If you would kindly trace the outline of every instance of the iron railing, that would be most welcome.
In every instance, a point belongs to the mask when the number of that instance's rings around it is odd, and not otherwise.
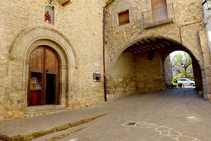
[[[169,5],[164,6],[154,9],[147,11],[142,13],[142,23],[144,28],[148,28],[153,26],[157,26],[168,23],[173,22],[174,17],[175,17],[174,13],[174,9],[173,4],[169,4]]]

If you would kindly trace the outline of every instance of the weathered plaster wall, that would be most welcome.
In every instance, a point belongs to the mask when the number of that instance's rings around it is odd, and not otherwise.
[[[136,84],[138,88],[138,92],[140,93],[147,92],[154,92],[158,91],[165,90],[165,85],[164,79],[163,68],[162,57],[160,53],[154,53],[154,56],[152,60],[149,60],[148,58],[148,54],[149,56],[150,52],[146,52],[144,53],[140,53],[134,54],[135,69],[136,79]]]
[[[87,1],[81,0],[75,0],[69,4],[63,7],[55,0],[50,5],[55,7],[55,24],[53,25],[44,22],[44,14],[45,6],[49,4],[49,0],[28,0],[24,1],[16,0],[1,0],[0,5],[0,16],[1,20],[0,25],[0,101],[0,121],[22,117],[23,112],[27,110],[27,86],[28,82],[24,80],[28,78],[27,65],[27,56],[22,56],[23,58],[10,59],[10,51],[14,42],[15,42],[18,36],[23,36],[22,39],[27,41],[27,37],[21,34],[29,28],[40,29],[47,28],[47,37],[53,37],[42,43],[47,44],[48,41],[55,45],[55,46],[64,44],[64,41],[60,44],[56,43],[54,39],[58,39],[56,35],[63,37],[69,44],[75,56],[68,54],[76,60],[76,64],[69,62],[60,67],[63,75],[66,70],[67,72],[66,76],[61,76],[61,86],[63,87],[62,91],[68,95],[62,98],[68,98],[67,103],[66,104],[71,108],[79,108],[98,103],[104,100],[103,85],[103,81],[99,83],[93,82],[93,74],[97,69],[102,75],[103,71],[103,36],[102,31],[103,21],[103,7],[108,0],[91,0]],[[43,37],[43,31],[36,30],[36,36],[39,35]],[[23,48],[31,46],[33,43],[23,44]],[[99,67],[94,67],[94,62],[99,63]],[[28,38],[34,38],[32,36]],[[26,71],[26,74],[22,73]],[[53,34],[58,33],[60,34]]]
[[[210,65],[209,62],[203,62],[203,52],[201,51],[200,44],[199,36],[198,32],[206,27],[201,26],[200,24],[203,19],[203,8],[201,4],[201,0],[194,0],[185,2],[180,0],[166,0],[167,4],[173,4],[175,16],[174,23],[164,25],[149,29],[143,29],[141,23],[142,25],[142,13],[146,11],[151,10],[151,0],[134,1],[130,0],[115,0],[106,10],[107,13],[106,18],[106,64],[107,76],[109,76],[112,72],[108,70],[115,64],[117,59],[122,52],[131,45],[135,43],[144,39],[157,38],[163,38],[179,43],[186,49],[195,57],[201,68],[205,65],[207,67]],[[117,15],[119,11],[123,11],[129,9],[130,15],[130,22],[131,23],[119,26],[118,24]],[[204,89],[206,92],[204,93],[209,93],[208,89],[211,85],[206,81],[209,79],[204,79],[203,84]],[[201,69],[203,78],[207,78],[205,71],[210,72],[210,70]],[[210,56],[209,50],[205,50],[209,55]]]
[[[126,95],[132,94],[137,92],[136,82],[136,78],[135,74],[136,70],[135,70],[133,58],[133,54],[128,52],[125,52],[124,54],[123,52],[117,60],[116,64],[111,68],[112,72],[112,74],[106,79],[108,79],[107,88],[107,96],[108,100]]]

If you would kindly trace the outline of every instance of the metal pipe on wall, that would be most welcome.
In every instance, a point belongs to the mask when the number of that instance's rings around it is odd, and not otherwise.
[[[106,17],[106,9],[109,5],[115,1],[116,0],[113,0],[104,7],[103,8],[103,60],[104,74],[104,95],[105,103],[107,101],[106,88],[106,76],[105,61],[105,31]]]

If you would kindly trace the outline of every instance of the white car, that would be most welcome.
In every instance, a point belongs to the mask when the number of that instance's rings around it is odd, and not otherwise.
[[[195,81],[189,80],[191,79],[183,78],[178,78],[177,80],[178,82],[176,83],[182,83],[184,85],[188,85],[195,86]]]

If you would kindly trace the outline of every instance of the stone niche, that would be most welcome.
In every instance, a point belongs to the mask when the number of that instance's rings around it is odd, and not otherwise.
[[[45,8],[44,19],[45,22],[49,23],[54,25],[54,9],[49,5],[48,4]],[[48,20],[46,20],[46,15],[47,11],[50,16],[50,19]]]

